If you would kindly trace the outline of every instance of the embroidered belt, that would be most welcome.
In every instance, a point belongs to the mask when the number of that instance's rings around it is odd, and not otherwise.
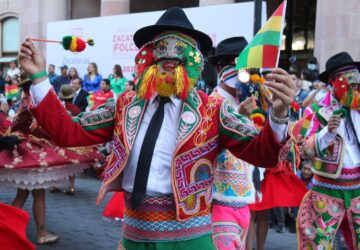
[[[360,167],[356,167],[358,168],[348,169],[343,168],[340,175],[337,179],[332,179],[315,175],[314,176],[314,185],[318,186],[332,189],[347,190],[359,189],[360,187]]]
[[[123,223],[123,234],[126,239],[138,242],[163,242],[180,241],[198,238],[206,234],[211,234],[212,229],[211,220],[211,215],[200,216],[192,218],[186,221],[182,222],[176,220],[175,203],[173,196],[149,197],[145,197],[143,203],[136,209],[131,208],[131,193],[125,193],[125,213]]]
[[[237,208],[241,208],[247,206],[248,204],[244,202],[234,201],[219,201],[215,199],[213,200],[213,204],[216,204],[229,207]]]

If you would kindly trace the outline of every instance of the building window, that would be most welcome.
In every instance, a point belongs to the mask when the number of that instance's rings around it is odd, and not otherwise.
[[[12,17],[6,19],[2,21],[2,51],[6,53],[9,52],[17,52],[19,48],[20,42],[20,40],[19,19],[14,17]]]

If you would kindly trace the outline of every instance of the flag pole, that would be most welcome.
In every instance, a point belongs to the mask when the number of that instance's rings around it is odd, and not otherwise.
[[[278,51],[276,63],[276,67],[278,67],[279,60],[280,54],[281,48],[280,50],[282,38],[283,34],[283,31],[285,23],[286,11],[287,4],[287,0],[284,0],[284,6],[282,15],[283,17],[281,25],[280,42]]]
[[[254,0],[254,26],[253,35],[255,36],[260,29],[261,28],[262,16],[262,0]]]

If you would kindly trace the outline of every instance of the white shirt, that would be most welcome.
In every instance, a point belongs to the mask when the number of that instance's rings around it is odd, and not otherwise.
[[[74,95],[72,103],[76,103],[75,102],[78,96],[80,91],[81,91],[81,88],[79,88],[79,89],[75,91],[75,97]]]
[[[356,134],[360,137],[360,116],[359,112],[355,110],[350,111],[352,121],[357,134],[351,129],[350,124],[346,124],[347,123],[345,118],[342,119],[339,127],[337,131],[339,135],[343,138],[344,142],[343,168],[352,169],[360,166],[360,149],[357,143],[356,138]],[[319,132],[318,138],[320,150],[324,150],[326,148],[332,143],[335,138],[336,134],[333,134],[328,131],[328,125]],[[349,127],[346,132],[346,125]],[[335,100],[332,96],[332,101]],[[335,110],[339,108],[338,105]]]
[[[19,68],[15,68],[14,70],[10,69],[7,71],[7,76],[8,74],[11,78],[15,75],[21,74],[20,73],[20,72]]]
[[[164,107],[164,120],[154,149],[154,153],[152,158],[151,165],[147,187],[147,195],[154,196],[174,193],[172,192],[171,177],[171,164],[176,144],[176,139],[178,124],[181,112],[182,101],[172,96],[171,98],[171,102],[166,103]],[[153,97],[149,102],[146,109],[137,135],[132,149],[130,153],[128,162],[124,170],[124,175],[122,183],[122,188],[128,192],[132,192],[137,168],[138,158],[148,125],[158,106],[158,101]],[[48,79],[30,87],[30,93],[33,99],[34,106],[35,105],[39,104],[52,87]],[[280,142],[284,142],[287,134],[287,125],[280,125],[273,123],[269,118],[271,127]]]
[[[155,145],[153,157],[152,156],[150,171],[147,186],[147,195],[154,196],[164,195],[173,193],[171,183],[171,164],[176,144],[177,129],[181,111],[182,101],[172,96],[171,101],[165,104],[164,109],[164,120]],[[152,98],[148,103],[136,138],[132,149],[130,153],[128,162],[124,170],[124,175],[122,183],[122,188],[128,192],[132,192],[135,179],[136,171],[140,152],[143,141],[151,119],[157,109],[159,102],[156,98]]]

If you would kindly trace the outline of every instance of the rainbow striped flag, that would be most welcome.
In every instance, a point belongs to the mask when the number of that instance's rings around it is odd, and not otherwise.
[[[251,41],[240,54],[237,60],[236,67],[237,70],[241,69],[260,68],[276,68],[278,63],[279,53],[284,24],[286,5],[286,1],[284,1],[262,27],[254,37]]]
[[[19,89],[17,85],[7,85],[9,86],[5,86],[5,95],[7,100],[13,99],[15,97],[19,97]]]

